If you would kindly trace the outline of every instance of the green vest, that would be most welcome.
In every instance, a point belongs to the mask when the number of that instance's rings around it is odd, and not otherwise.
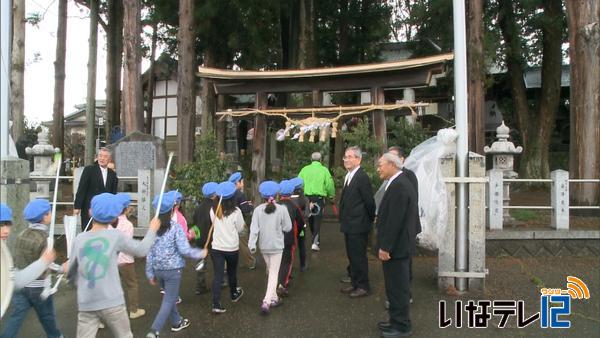
[[[21,270],[37,260],[45,249],[47,245],[47,239],[48,235],[45,231],[27,228],[19,234],[15,241],[13,253],[14,263],[15,267]],[[39,278],[43,280],[44,275]]]

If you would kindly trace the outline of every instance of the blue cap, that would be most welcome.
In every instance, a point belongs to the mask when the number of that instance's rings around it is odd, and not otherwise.
[[[176,203],[180,203],[183,199],[183,195],[178,191],[173,191],[175,197],[175,201]]]
[[[175,193],[175,191],[164,192],[160,208],[159,214],[163,214],[169,212],[173,207],[175,203],[176,198]],[[156,195],[153,200],[152,204],[155,209],[157,208],[160,195]]]
[[[236,183],[242,179],[242,173],[240,172],[235,172],[229,177],[228,181],[232,183]]]
[[[284,196],[289,196],[293,194],[295,188],[292,181],[290,180],[284,180],[279,183],[280,194]]]
[[[206,182],[202,187],[202,193],[204,197],[208,198],[215,194],[217,189],[218,183],[214,182]]]
[[[131,203],[131,197],[129,193],[117,193],[115,196],[121,201],[123,210],[124,209],[127,208]]]
[[[113,194],[109,193],[103,193],[93,197],[91,201],[91,210],[92,218],[97,222],[106,224],[112,222],[122,213],[123,209],[123,198]]]
[[[216,194],[224,199],[228,199],[233,197],[237,189],[236,190],[235,184],[229,181],[227,181],[219,183],[216,189]]]
[[[304,181],[303,179],[299,177],[296,177],[289,180],[291,181],[294,186],[294,190],[302,188],[304,185]]]
[[[45,216],[51,210],[51,206],[47,199],[35,199],[30,201],[27,205],[23,211],[23,216],[25,220],[32,223],[36,223],[42,221],[43,216]]]
[[[279,191],[279,184],[273,181],[264,181],[266,182],[262,182],[259,186],[259,193],[261,194],[262,198],[267,198],[274,197]]]
[[[2,203],[0,203],[0,222],[12,222],[12,209],[6,205]]]

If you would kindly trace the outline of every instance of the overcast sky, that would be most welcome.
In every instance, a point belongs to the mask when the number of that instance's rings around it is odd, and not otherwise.
[[[25,115],[28,120],[35,122],[39,122],[52,119],[54,96],[54,64],[56,53],[56,35],[58,19],[58,0],[26,0],[26,16],[32,13],[43,14],[43,18],[38,26],[26,25],[25,88],[24,92],[25,100]],[[87,70],[89,26],[89,12],[86,8],[69,1],[67,31],[66,79],[65,86],[65,115],[72,113],[76,104],[85,103],[87,91]],[[98,42],[96,99],[105,99],[106,73],[106,37],[103,29],[99,25]],[[143,62],[142,69],[146,68],[147,61]]]

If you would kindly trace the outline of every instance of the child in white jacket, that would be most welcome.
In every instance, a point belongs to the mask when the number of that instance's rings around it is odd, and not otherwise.
[[[289,232],[292,228],[290,217],[286,207],[276,203],[275,198],[279,190],[279,186],[276,182],[270,181],[266,181],[260,184],[259,189],[260,194],[265,201],[254,210],[251,223],[249,241],[248,245],[252,253],[256,252],[257,245],[257,241],[266,264],[268,272],[268,280],[266,293],[261,306],[261,311],[265,314],[269,314],[270,308],[281,304],[276,292],[278,276],[284,245],[284,236],[283,232]]]

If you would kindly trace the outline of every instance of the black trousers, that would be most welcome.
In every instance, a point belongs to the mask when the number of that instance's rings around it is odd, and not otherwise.
[[[213,275],[212,291],[213,305],[217,305],[220,304],[220,296],[225,267],[225,263],[227,263],[227,272],[230,294],[232,297],[237,287],[237,268],[239,257],[239,252],[235,251],[229,252],[212,249],[210,254],[213,262]]]
[[[367,245],[368,237],[368,233],[354,234],[344,233],[345,241],[346,251],[349,262],[349,275],[351,279],[352,286],[355,288],[359,288],[370,291],[370,288],[368,272]]]
[[[81,223],[81,228],[82,232],[84,231],[90,218],[91,218],[89,214],[89,209],[85,208],[87,209],[83,209],[80,211]],[[92,226],[91,223],[87,230],[89,231],[91,228]]]
[[[322,222],[325,203],[324,205],[324,198],[319,196],[307,196],[310,202],[318,204],[320,208],[319,214],[312,216],[308,218],[309,225],[312,235],[312,244],[320,245],[320,230]]]
[[[412,330],[410,316],[410,280],[409,282],[410,260],[409,256],[404,258],[392,259],[382,262],[383,268],[386,293],[390,305],[388,310],[389,316],[389,320],[393,328],[403,332],[407,332]]]

